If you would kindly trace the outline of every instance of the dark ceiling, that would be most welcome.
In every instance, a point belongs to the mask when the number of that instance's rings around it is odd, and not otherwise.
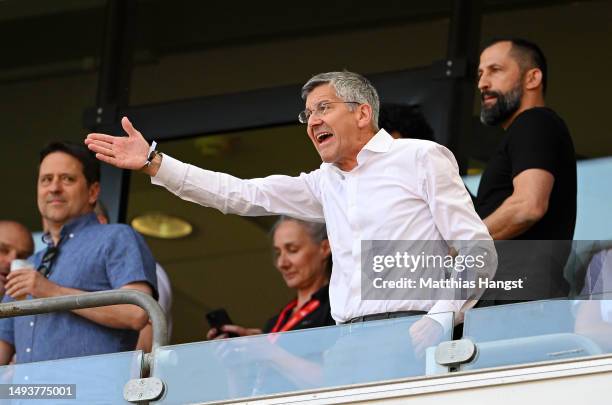
[[[378,2],[360,0],[349,2],[327,2],[319,4],[310,2],[296,2],[289,7],[278,7],[275,2],[234,1],[230,2],[208,2],[192,0],[165,1],[161,0],[142,0],[137,2],[137,37],[135,47],[136,59],[153,59],[172,53],[195,51],[213,47],[225,47],[239,44],[258,43],[280,37],[285,38],[324,35],[345,30],[353,30],[357,27],[380,26],[446,17],[451,13],[452,0],[405,1],[397,0]],[[40,76],[67,73],[76,69],[95,69],[103,35],[105,0],[28,0],[0,0],[0,37],[9,42],[2,48],[10,51],[0,59],[0,82],[24,79]],[[571,3],[573,1],[487,0],[483,2],[485,12],[495,12],[514,9]]]

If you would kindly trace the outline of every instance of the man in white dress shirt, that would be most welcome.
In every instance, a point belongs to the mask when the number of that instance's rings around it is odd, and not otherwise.
[[[421,311],[429,313],[454,312],[456,324],[462,321],[464,311],[475,304],[476,292],[464,300],[361,300],[361,242],[367,240],[406,240],[485,241],[492,255],[496,257],[489,233],[477,214],[461,180],[454,157],[448,149],[433,142],[411,139],[394,140],[385,130],[378,128],[379,99],[375,88],[361,75],[347,71],[324,73],[314,76],[303,86],[302,93],[306,109],[299,114],[299,121],[307,126],[307,134],[323,160],[319,169],[295,177],[275,175],[264,178],[244,180],[225,174],[201,169],[153,151],[140,132],[135,129],[126,117],[121,120],[128,137],[121,137],[92,133],[84,141],[100,160],[121,168],[139,170],[151,176],[153,184],[163,186],[181,198],[228,213],[243,215],[287,215],[310,221],[326,222],[334,260],[330,288],[330,300],[333,318],[339,323],[368,319],[375,314],[390,317],[396,312]],[[433,337],[441,334],[440,324],[425,316],[411,328],[410,334],[417,348],[427,346]]]

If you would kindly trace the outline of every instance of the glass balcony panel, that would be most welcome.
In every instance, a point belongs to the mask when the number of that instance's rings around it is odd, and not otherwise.
[[[72,398],[54,398],[34,399],[30,398],[10,399],[9,387],[5,385],[0,404],[40,404],[57,405],[64,404],[68,405],[119,404],[129,404],[123,397],[123,390],[125,385],[130,379],[141,378],[142,351],[135,351],[64,359],[40,362],[17,364],[0,367],[0,376],[1,384],[12,384],[16,387],[44,387],[50,384],[73,384],[76,396]],[[68,392],[58,388],[55,393]]]
[[[477,347],[477,355],[471,363],[463,365],[460,369],[465,370],[547,361],[569,359],[608,353],[612,353],[612,293],[603,293],[570,300],[566,299],[538,301],[510,304],[473,309],[466,312],[463,336],[475,342]]]
[[[452,313],[436,314],[438,322],[444,323],[445,327],[428,317],[416,316],[358,323],[264,335],[253,336],[163,347],[156,352],[152,375],[163,380],[168,390],[158,404],[178,404],[244,398],[314,389],[382,381],[424,375],[428,372],[439,372],[432,364],[434,346],[440,342],[450,340],[452,331]],[[428,338],[422,348],[411,341],[410,328],[426,327],[419,332],[431,331],[435,338]]]

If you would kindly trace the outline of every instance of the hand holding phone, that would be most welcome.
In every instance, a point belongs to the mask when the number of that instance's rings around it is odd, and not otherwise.
[[[233,324],[233,323],[225,309],[217,309],[206,314],[206,317],[211,328],[207,335],[207,340],[215,339],[224,334],[226,334],[228,338],[233,337],[247,336],[261,334],[263,330],[256,328],[247,328]],[[214,328],[217,333],[212,333]]]
[[[227,312],[224,308],[220,308],[212,311],[206,314],[206,318],[211,328],[217,329],[219,335],[225,333],[221,328],[225,325],[233,325],[233,323]],[[238,337],[239,335],[235,333],[228,332],[228,337]]]

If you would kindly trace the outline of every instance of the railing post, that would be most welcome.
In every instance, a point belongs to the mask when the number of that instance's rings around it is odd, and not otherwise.
[[[151,353],[144,355],[141,370],[142,374],[149,373],[152,369],[156,349],[168,344],[168,329],[165,315],[158,302],[149,295],[136,290],[122,289],[118,290],[102,291],[57,297],[35,299],[19,301],[13,301],[0,304],[0,318],[40,314],[54,312],[122,304],[131,304],[139,306],[147,313],[152,324],[153,334]],[[163,382],[157,378],[146,378],[128,381],[124,389],[124,398],[131,402],[137,402],[153,400],[161,396],[164,390]]]

